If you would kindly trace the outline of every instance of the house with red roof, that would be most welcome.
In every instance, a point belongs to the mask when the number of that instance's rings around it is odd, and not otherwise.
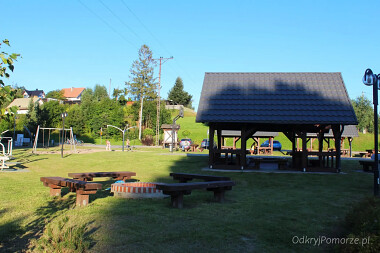
[[[67,100],[68,101],[72,103],[80,103],[82,94],[85,89],[86,88],[76,88],[73,87],[69,88],[64,88],[63,91],[63,95]]]

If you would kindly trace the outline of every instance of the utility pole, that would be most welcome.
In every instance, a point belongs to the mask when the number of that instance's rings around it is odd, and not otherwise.
[[[157,114],[156,131],[156,146],[160,145],[159,144],[159,134],[160,112],[160,102],[161,98],[160,98],[161,80],[161,65],[167,61],[174,58],[173,57],[172,55],[170,58],[165,58],[161,57],[158,59],[152,59],[155,60],[159,60],[159,80],[158,89],[157,106]]]
[[[110,77],[109,90],[109,96],[111,99],[111,79]]]

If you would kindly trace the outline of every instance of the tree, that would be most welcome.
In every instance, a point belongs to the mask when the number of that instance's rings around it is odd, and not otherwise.
[[[371,101],[363,95],[361,95],[352,101],[353,107],[358,120],[358,130],[364,133],[367,131],[369,132],[373,132],[374,128],[373,127],[374,118],[373,109],[371,105]]]
[[[1,108],[0,114],[0,118],[4,117],[5,113],[5,108],[4,104],[10,101],[11,101],[14,96],[15,92],[16,91],[9,86],[5,86],[3,79],[5,76],[5,78],[9,78],[10,74],[9,76],[8,70],[12,71],[13,73],[14,67],[13,63],[17,60],[17,59],[20,55],[15,53],[9,54],[6,52],[2,51],[0,54],[1,61],[0,62],[0,110]],[[17,109],[16,107],[12,107],[9,111],[11,113],[16,113]],[[9,41],[6,39],[2,41],[6,45],[10,46]],[[3,43],[0,43],[0,49],[2,44]]]
[[[94,90],[94,98],[98,101],[100,101],[106,98],[109,98],[106,87],[98,84],[96,84]]]
[[[170,91],[169,92],[168,96],[168,100],[171,100],[176,104],[182,105],[186,107],[191,108],[192,106],[192,95],[185,91],[184,90],[183,79],[182,81],[181,77],[177,77],[177,78],[174,85]]]
[[[141,139],[142,112],[144,99],[148,100],[152,100],[157,97],[156,90],[157,84],[156,80],[153,76],[155,63],[152,56],[152,52],[147,45],[143,44],[141,47],[138,54],[139,55],[138,60],[134,61],[130,70],[130,81],[125,83],[127,87],[125,91],[136,99],[140,101],[139,126],[139,139]]]
[[[52,98],[60,100],[65,100],[66,98],[64,96],[64,91],[62,90],[56,89],[58,90],[55,90],[51,91],[46,94],[46,98]]]
[[[120,96],[121,97],[124,93],[124,90],[116,88],[113,90],[113,98],[114,96],[115,100],[118,100]]]

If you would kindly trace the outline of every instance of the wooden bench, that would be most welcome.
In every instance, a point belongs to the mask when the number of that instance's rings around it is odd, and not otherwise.
[[[359,161],[359,164],[363,166],[363,171],[373,171],[374,161],[374,160],[369,159],[367,160],[363,160]],[[371,166],[371,170],[370,168]]]
[[[174,180],[179,180],[180,183],[185,183],[194,179],[198,179],[206,181],[228,181],[232,180],[228,177],[217,176],[207,175],[197,174],[179,173],[170,173],[170,176],[172,176]]]
[[[201,189],[206,189],[214,192],[214,198],[219,202],[224,202],[224,195],[226,190],[231,190],[235,183],[231,181],[209,181],[207,182],[202,182],[182,183],[178,183],[168,184],[160,183],[156,185],[156,188],[163,191],[163,193],[171,196],[171,203],[173,207],[178,208],[183,208],[183,195],[190,195],[192,190]]]
[[[50,188],[50,196],[61,196],[61,187],[68,187],[71,192],[76,192],[76,206],[86,206],[89,202],[89,194],[95,194],[103,186],[99,183],[91,183],[84,181],[77,180],[60,177],[41,177],[40,180],[46,186]]]
[[[74,178],[72,179],[76,179],[84,181],[93,181],[93,178],[96,177],[111,177],[116,180],[122,180],[131,179],[132,176],[136,176],[136,173],[134,172],[122,171],[124,172],[97,172],[77,173],[68,173],[68,176]]]

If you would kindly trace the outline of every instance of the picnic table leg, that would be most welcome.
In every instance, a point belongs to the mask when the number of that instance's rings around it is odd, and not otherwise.
[[[61,187],[57,188],[50,188],[50,196],[61,196]]]
[[[76,190],[76,205],[79,206],[85,206],[89,204],[89,194],[95,194],[96,192],[96,190]]]
[[[215,189],[214,191],[213,189],[214,195],[214,200],[221,203],[224,203],[225,190],[223,189]]]
[[[61,196],[61,186],[53,184],[51,184],[45,182],[43,183],[45,187],[46,186],[50,188],[50,196]]]
[[[172,207],[182,209],[183,207],[183,193],[179,193],[171,195],[171,201]]]
[[[76,205],[79,206],[86,206],[89,202],[89,195],[85,194],[78,194],[78,193],[77,191],[76,201]]]

